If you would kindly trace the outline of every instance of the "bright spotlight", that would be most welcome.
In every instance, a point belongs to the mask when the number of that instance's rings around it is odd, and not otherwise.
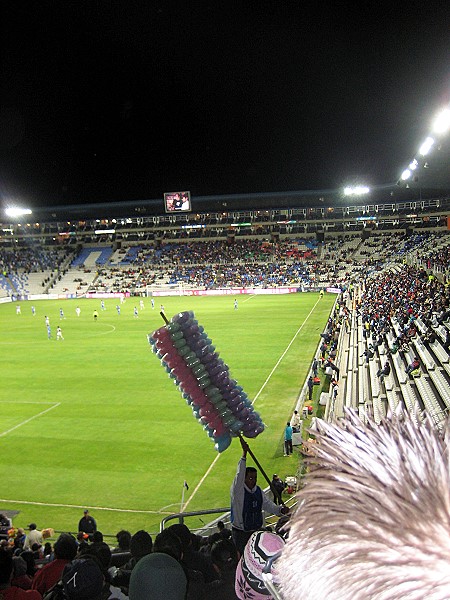
[[[410,163],[408,168],[412,171],[416,170],[418,166],[418,161],[415,159]]]
[[[419,154],[423,156],[425,156],[428,154],[434,143],[434,139],[431,137],[427,137],[426,139],[421,146],[419,150]]]
[[[447,132],[450,127],[450,108],[446,108],[439,112],[434,119],[432,129],[434,133],[439,134],[443,134]]]
[[[355,186],[353,187],[345,187],[344,190],[344,195],[348,196],[353,195],[362,195],[366,194],[370,192],[370,188],[366,186]]]
[[[401,179],[404,181],[410,178],[411,175],[411,171],[408,169],[406,169],[402,172]]]
[[[5,213],[7,216],[14,217],[18,217],[32,214],[32,211],[29,209],[24,209],[17,207],[11,207],[6,209],[5,208]]]

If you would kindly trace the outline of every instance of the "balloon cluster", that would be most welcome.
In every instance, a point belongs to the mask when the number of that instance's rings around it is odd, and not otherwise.
[[[181,392],[187,404],[191,406],[194,415],[214,442],[216,451],[222,452],[228,448],[232,439],[242,433],[245,437],[254,438],[264,430],[264,425],[260,416],[253,408],[252,404],[244,390],[230,375],[229,368],[219,356],[211,340],[196,319],[192,311],[177,313],[167,324],[149,335],[148,339],[153,351],[160,359],[162,364]]]

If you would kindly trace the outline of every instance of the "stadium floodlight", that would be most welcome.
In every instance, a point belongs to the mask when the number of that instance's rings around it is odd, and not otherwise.
[[[408,168],[412,171],[416,170],[418,166],[418,161],[415,159],[410,163]]]
[[[18,217],[32,214],[32,211],[29,209],[24,209],[17,207],[12,207],[5,209],[5,214],[10,217]]]
[[[411,176],[411,171],[408,169],[406,169],[402,172],[401,179],[404,181],[410,178]]]
[[[428,154],[434,144],[435,140],[431,137],[429,135],[420,147],[419,152],[420,155],[425,156]]]
[[[434,119],[432,129],[433,133],[440,134],[445,134],[449,130],[450,126],[450,108],[445,108],[438,113]]]
[[[362,195],[366,194],[370,192],[370,188],[366,186],[359,186],[349,187],[349,186],[344,188],[344,195],[348,196],[353,195]]]

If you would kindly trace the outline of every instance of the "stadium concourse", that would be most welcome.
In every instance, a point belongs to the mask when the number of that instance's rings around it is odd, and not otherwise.
[[[98,236],[95,245],[89,223],[75,225],[71,234],[58,230],[58,224],[40,224],[34,233],[22,233],[10,241],[1,240],[2,292],[4,301],[48,294],[75,296],[98,292],[161,295],[195,290],[207,293],[229,289],[269,291],[282,286],[305,292],[334,287],[341,290],[326,327],[317,341],[317,352],[309,374],[327,383],[320,397],[325,426],[319,421],[312,425],[318,433],[316,463],[308,463],[311,470],[300,483],[299,498],[308,487],[309,476],[321,477],[321,444],[327,444],[323,431],[346,430],[369,440],[372,429],[378,427],[384,440],[391,436],[387,423],[400,421],[403,414],[410,429],[433,431],[431,439],[442,445],[450,407],[450,298],[449,275],[450,239],[443,213],[434,205],[414,230],[399,227],[400,215],[376,229],[344,230],[322,236],[304,231],[280,235],[270,217],[246,236],[227,234],[209,239],[185,239],[182,228],[130,226],[135,240],[124,243]],[[242,558],[238,557],[226,526],[216,524],[207,532],[193,533],[181,524],[165,528],[153,541],[147,532],[117,533],[118,545],[107,543],[96,529],[79,534],[77,540],[63,533],[53,545],[45,546],[44,536],[29,543],[36,526],[31,523],[28,533],[5,523],[7,534],[0,550],[0,590],[5,598],[13,597],[14,587],[36,590],[28,598],[145,598],[149,590],[160,590],[160,598],[256,598],[278,593],[264,571],[270,558],[292,556],[285,516],[268,531],[251,537]],[[404,585],[418,589],[425,572],[413,568]],[[309,404],[307,380],[295,407],[300,411]],[[397,444],[400,430],[414,439],[416,434],[400,427],[391,434]],[[71,584],[77,576],[85,589],[73,590]],[[360,415],[347,423],[346,408]],[[305,457],[314,455],[310,440],[305,447]],[[321,506],[323,520],[327,521],[327,504]],[[380,564],[372,563],[372,569],[386,569],[380,558]],[[289,573],[281,568],[279,586],[283,589],[283,573]],[[60,589],[47,593],[61,580]],[[209,228],[217,234],[217,222]],[[421,531],[425,542],[427,527]],[[299,517],[293,509],[293,521]]]

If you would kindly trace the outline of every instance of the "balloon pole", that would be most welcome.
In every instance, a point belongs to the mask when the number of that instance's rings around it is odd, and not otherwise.
[[[282,500],[281,495],[274,487],[271,481],[263,468],[250,448],[247,442],[243,438],[241,433],[239,433],[239,438],[241,442],[241,445],[244,444],[248,452],[264,477],[269,485],[270,488],[274,496],[278,497],[279,501],[284,504]]]
[[[164,320],[166,325],[169,324],[169,321],[163,311],[160,311],[160,314],[163,319]]]

